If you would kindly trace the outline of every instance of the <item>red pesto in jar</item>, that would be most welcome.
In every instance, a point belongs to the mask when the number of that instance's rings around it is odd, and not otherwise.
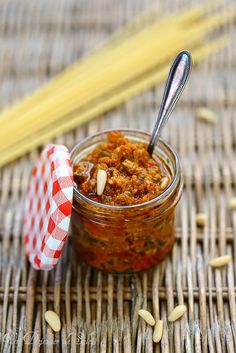
[[[137,209],[122,208],[122,212],[113,215],[114,210],[109,209],[103,219],[98,221],[95,216],[98,207],[92,204],[88,206],[90,216],[80,213],[80,207],[74,207],[74,212],[72,224],[75,246],[82,260],[97,269],[120,273],[138,272],[150,268],[164,259],[171,250],[174,243],[174,209],[179,198],[179,193],[174,193],[171,199],[166,201],[165,212],[159,214],[157,206],[143,208],[142,203],[155,198],[163,193],[170,183],[173,177],[166,163],[160,158],[156,156],[152,158],[147,151],[147,143],[131,141],[118,131],[112,131],[107,134],[107,141],[98,145],[95,149],[80,160],[74,166],[74,180],[80,193],[93,201],[110,206],[128,206],[140,204],[141,212],[137,213]],[[99,169],[105,170],[107,174],[107,180],[102,196],[97,195],[97,173]]]
[[[170,173],[164,162],[159,159],[151,157],[148,152],[146,143],[139,143],[131,142],[118,131],[113,131],[108,134],[108,142],[100,145],[82,161],[74,166],[74,179],[80,192],[87,197],[99,203],[110,205],[126,206],[143,203],[160,195],[167,187],[172,179]],[[97,174],[99,169],[105,170],[107,174],[107,180],[105,188],[101,196],[97,195]]]

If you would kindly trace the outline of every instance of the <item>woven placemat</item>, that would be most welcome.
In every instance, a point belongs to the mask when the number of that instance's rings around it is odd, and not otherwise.
[[[38,272],[31,269],[25,258],[22,235],[23,202],[31,169],[38,152],[33,152],[1,170],[0,175],[0,318],[1,352],[31,351],[36,352],[173,352],[223,352],[232,353],[236,351],[236,237],[236,212],[229,209],[227,201],[236,194],[236,121],[234,111],[236,104],[236,46],[232,44],[195,68],[186,92],[165,129],[163,136],[180,154],[185,183],[183,196],[177,212],[176,235],[177,239],[172,255],[161,265],[146,273],[126,277],[103,274],[80,264],[69,242],[62,260],[55,270],[48,272]],[[155,3],[150,0],[87,0],[58,0],[50,1],[10,0],[0,3],[0,103],[1,107],[31,91],[98,44],[129,19]],[[118,109],[98,118],[70,133],[58,138],[54,142],[65,144],[70,148],[84,136],[106,128],[132,127],[150,131],[154,123],[163,88],[158,87],[131,100]],[[164,334],[160,344],[154,345],[152,339],[152,329],[138,318],[138,311],[142,306],[164,320]],[[217,113],[217,122],[213,125],[207,125],[195,119],[195,108],[206,105]],[[44,313],[48,308],[60,313],[63,329],[56,335],[45,322]],[[212,270],[208,264],[212,256],[232,254],[234,261],[224,270]],[[187,314],[179,321],[173,324],[167,324],[167,313],[180,302],[187,306]],[[190,3],[190,1],[162,1],[158,3],[166,13]],[[196,227],[195,214],[204,211],[208,216],[207,224],[202,230]],[[227,29],[234,44],[236,40],[236,26],[232,22]]]

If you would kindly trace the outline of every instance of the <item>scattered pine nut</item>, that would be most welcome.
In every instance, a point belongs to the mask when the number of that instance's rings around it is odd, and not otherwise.
[[[97,195],[102,195],[107,181],[107,174],[105,170],[103,170],[99,169],[97,175]]]
[[[236,197],[232,198],[229,200],[229,207],[232,209],[236,209]]]
[[[142,309],[140,309],[138,313],[140,317],[142,317],[149,325],[154,326],[155,324],[155,322],[154,318],[150,312],[146,310]]]
[[[61,324],[59,316],[53,311],[49,310],[50,311],[46,311],[44,315],[46,321],[52,329],[53,331],[58,332],[61,330]]]
[[[222,256],[214,258],[210,261],[210,265],[215,268],[218,267],[222,267],[227,265],[232,259],[231,255],[225,255],[223,256]]]
[[[169,181],[168,177],[163,177],[161,181],[160,187],[162,191],[163,190],[166,189],[167,185],[168,187]]]
[[[168,321],[173,322],[177,320],[183,316],[185,314],[186,310],[187,310],[185,305],[179,305],[175,307],[170,313],[168,317]]]
[[[197,214],[196,215],[196,222],[197,226],[202,227],[205,225],[208,219],[207,215],[203,213],[199,213]]]
[[[162,320],[158,320],[155,325],[153,336],[153,341],[156,343],[160,342],[161,339],[163,334],[163,322]]]
[[[215,123],[217,119],[216,114],[214,112],[209,109],[205,107],[201,107],[197,109],[196,114],[196,115],[198,119],[208,123]]]

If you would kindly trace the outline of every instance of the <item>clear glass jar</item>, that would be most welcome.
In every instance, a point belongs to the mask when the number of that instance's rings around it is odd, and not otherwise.
[[[74,193],[72,217],[72,226],[73,244],[81,259],[88,264],[100,270],[119,273],[126,273],[139,272],[148,269],[162,261],[172,249],[175,239],[175,208],[180,198],[182,190],[182,176],[178,158],[176,154],[170,146],[160,139],[154,152],[168,167],[171,173],[172,179],[170,184],[164,192],[157,197],[143,203],[129,206],[114,206],[102,204],[89,199],[78,191],[76,184],[74,184]],[[94,135],[85,139],[75,146],[71,153],[71,159],[73,165],[77,163],[100,144],[107,141],[107,130]],[[123,134],[128,137],[130,141],[149,143],[150,137],[148,133],[136,130],[120,129]]]

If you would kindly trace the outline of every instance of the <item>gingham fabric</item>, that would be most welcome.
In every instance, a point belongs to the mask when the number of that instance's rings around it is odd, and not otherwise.
[[[42,152],[33,169],[31,178],[28,190],[25,208],[24,227],[23,231],[26,250],[26,253],[32,266],[36,269],[48,270],[53,268],[57,263],[59,259],[65,242],[67,238],[72,207],[73,189],[73,176],[69,152],[65,146],[57,145],[49,145]]]

